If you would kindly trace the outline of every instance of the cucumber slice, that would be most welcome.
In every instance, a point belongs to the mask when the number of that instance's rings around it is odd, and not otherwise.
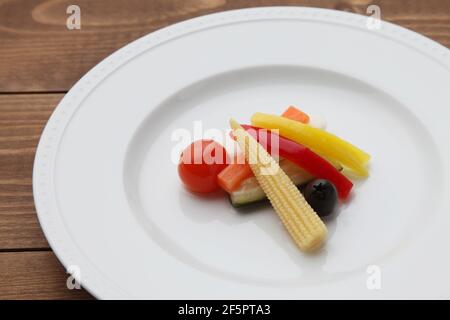
[[[234,207],[239,207],[244,206],[266,200],[266,196],[264,192],[259,185],[255,177],[250,177],[242,182],[241,186],[236,190],[229,194],[230,199],[231,203]],[[283,170],[291,179],[295,185],[299,186],[313,179],[313,176],[307,172],[291,162],[283,158],[280,162],[280,166]]]

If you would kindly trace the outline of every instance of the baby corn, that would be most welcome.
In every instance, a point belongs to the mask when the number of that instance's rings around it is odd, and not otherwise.
[[[321,246],[325,240],[327,235],[327,229],[325,225],[319,217],[306,201],[303,196],[277,163],[258,142],[241,127],[235,120],[231,119],[230,124],[237,141],[245,156],[258,182],[270,201],[274,209],[299,248],[303,251],[308,252],[313,251]]]

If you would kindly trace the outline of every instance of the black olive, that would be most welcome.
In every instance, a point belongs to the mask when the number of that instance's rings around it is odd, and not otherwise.
[[[337,191],[335,187],[332,183],[327,180],[323,179],[316,179],[308,183],[304,191],[304,195],[306,200],[309,204],[321,218],[330,215],[333,211],[338,201],[338,196]]]

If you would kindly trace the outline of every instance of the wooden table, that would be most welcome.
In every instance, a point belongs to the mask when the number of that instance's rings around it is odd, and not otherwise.
[[[92,298],[85,290],[68,290],[66,286],[67,274],[49,247],[37,219],[32,197],[32,168],[35,150],[43,127],[55,107],[64,95],[83,74],[109,54],[133,40],[162,27],[193,17],[224,10],[255,6],[282,5],[298,5],[330,8],[366,14],[367,5],[374,4],[380,5],[382,18],[423,34],[450,48],[450,0],[340,0],[189,0],[130,0],[124,1],[90,0],[61,0],[57,1],[43,0],[0,0],[0,253],[0,299],[88,299]],[[81,30],[67,30],[66,25],[66,8],[71,4],[77,4],[81,9]]]

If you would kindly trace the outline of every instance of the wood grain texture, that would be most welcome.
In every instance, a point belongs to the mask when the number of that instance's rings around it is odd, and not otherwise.
[[[288,5],[298,5],[331,8],[365,14],[368,4],[376,4],[380,6],[383,19],[396,23],[424,34],[450,48],[450,0],[268,0],[135,0],[121,1],[99,0],[37,0],[0,0],[0,92],[47,91],[67,91],[83,74],[109,54],[133,40],[155,30],[179,21],[213,12],[253,6]],[[74,2],[81,7],[81,30],[68,30],[65,25],[67,17],[66,8]]]
[[[63,95],[59,94],[28,94],[24,95],[0,95],[0,249],[49,248],[43,235],[36,216],[33,200],[32,189],[32,169],[35,151],[41,132],[51,113]]]
[[[65,273],[63,268],[52,252],[0,252],[0,299],[92,299],[92,296],[83,289],[77,289],[69,290],[66,285],[69,274]]]

